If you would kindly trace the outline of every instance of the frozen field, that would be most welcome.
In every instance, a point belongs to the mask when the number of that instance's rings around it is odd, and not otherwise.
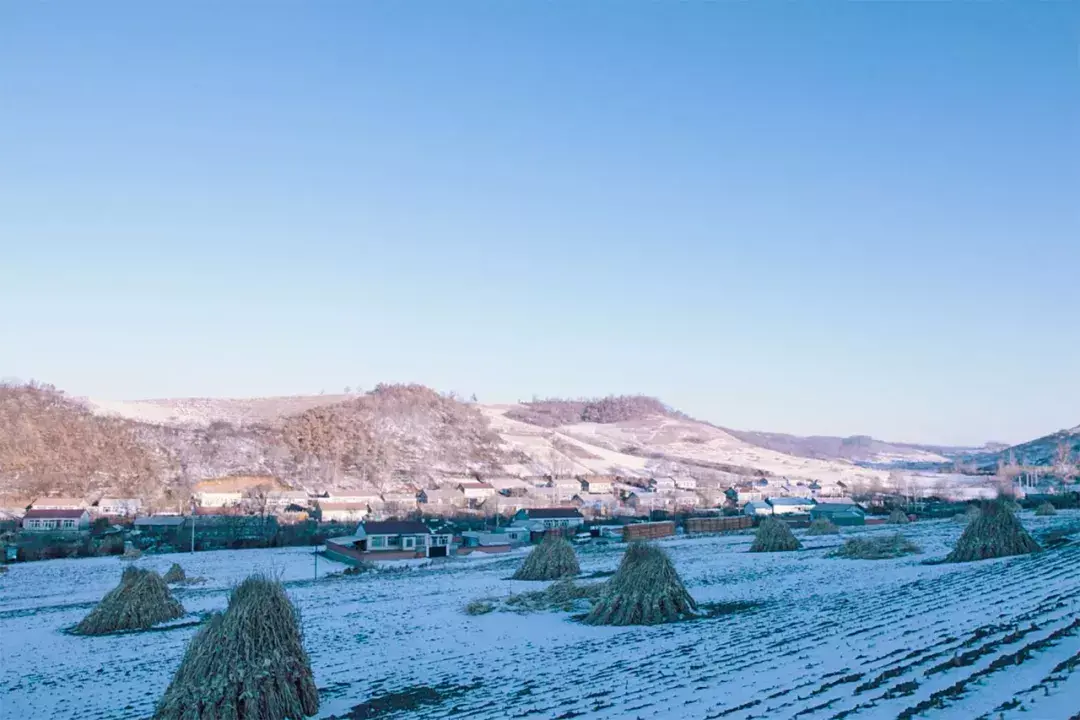
[[[898,560],[856,561],[823,558],[839,538],[804,538],[804,551],[770,555],[748,555],[749,535],[670,540],[663,543],[698,602],[752,601],[758,607],[716,618],[649,628],[594,628],[581,625],[562,613],[463,615],[467,601],[544,586],[507,580],[523,553],[494,558],[446,560],[402,574],[324,578],[342,566],[319,559],[320,580],[315,581],[309,549],[219,552],[142,558],[137,564],[163,571],[175,560],[208,583],[176,591],[189,613],[224,608],[228,587],[253,570],[280,574],[301,611],[324,717],[346,717],[374,695],[423,686],[435,687],[444,699],[384,717],[435,718],[596,718],[823,719],[908,718],[1080,720],[1080,512],[1048,518],[1022,517],[1037,538],[1052,528],[1074,527],[1073,542],[1040,555],[957,566],[919,564],[944,555],[963,528],[950,520],[909,525],[903,531],[925,548],[925,554]],[[0,581],[0,716],[4,718],[148,718],[178,664],[193,627],[103,638],[74,637],[60,631],[76,623],[118,580],[125,563],[113,558],[40,562],[15,566]],[[615,570],[622,545],[581,549],[583,572]],[[880,526],[848,533],[892,533]]]

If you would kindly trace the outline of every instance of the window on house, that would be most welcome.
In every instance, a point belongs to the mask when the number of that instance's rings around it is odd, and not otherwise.
[[[371,538],[371,548],[380,548],[385,547],[385,538],[380,536]]]
[[[63,527],[67,529],[72,529],[76,527],[76,522],[72,519],[64,519],[63,522]]]

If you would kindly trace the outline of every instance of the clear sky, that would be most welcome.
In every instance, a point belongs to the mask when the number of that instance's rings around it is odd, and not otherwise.
[[[1080,3],[963,3],[353,2],[111,2],[0,3],[0,375],[46,380],[74,394],[111,398],[292,394],[409,380],[493,401],[642,392],[721,425],[809,434],[870,434],[888,439],[943,442],[1022,441],[1080,421]]]

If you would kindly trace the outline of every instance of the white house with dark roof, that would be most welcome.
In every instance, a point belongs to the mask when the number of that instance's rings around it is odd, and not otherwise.
[[[814,500],[806,498],[788,497],[772,497],[765,500],[772,508],[773,514],[805,514],[810,512],[816,504]]]
[[[434,557],[445,557],[451,553],[452,535],[432,532],[424,523],[416,521],[361,522],[353,535],[327,539],[327,554],[336,559],[369,561]]]
[[[90,524],[89,512],[85,509],[72,508],[54,509],[40,509],[32,508],[26,512],[21,521],[23,530],[27,532],[64,532],[77,533],[89,530]]]
[[[462,482],[457,484],[456,488],[461,491],[464,497],[468,500],[483,500],[497,493],[496,489],[489,483],[478,481],[471,482]]]
[[[579,527],[584,524],[584,516],[575,508],[526,508],[520,510],[515,514],[511,524],[518,527],[527,527],[533,532],[541,532],[557,529],[571,529]]]
[[[136,515],[141,511],[142,505],[142,501],[137,498],[122,498],[102,497],[94,504],[94,511],[98,514],[103,516],[120,517],[131,517]]]

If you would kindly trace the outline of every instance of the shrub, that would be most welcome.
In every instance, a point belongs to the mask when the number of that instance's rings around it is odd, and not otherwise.
[[[754,540],[750,548],[750,552],[777,552],[792,551],[800,549],[802,545],[785,522],[772,516],[768,516],[762,519],[756,532]]]
[[[354,576],[376,571],[377,567],[373,562],[362,560],[355,565],[351,565],[341,572],[342,574],[348,576]]]
[[[123,553],[119,556],[121,560],[128,561],[136,560],[142,557],[142,551],[133,546],[125,549]]]
[[[257,574],[248,578],[232,591],[225,613],[216,613],[190,642],[179,668],[158,705],[155,720],[178,720],[192,718],[217,718],[273,720],[297,719],[316,714],[319,703],[309,659],[304,649],[299,615],[280,583]]]
[[[807,534],[811,536],[818,536],[832,534],[837,534],[840,532],[838,527],[831,521],[825,518],[820,518],[811,522]]]
[[[8,571],[8,567],[5,565],[0,565],[0,575],[6,574]]]
[[[520,580],[554,580],[577,575],[581,570],[572,545],[564,538],[548,532],[542,542],[532,550],[522,565],[513,575],[513,579]]]
[[[182,567],[177,563],[173,563],[163,577],[164,581],[169,584],[179,583],[186,580],[186,574]]]
[[[863,538],[850,538],[839,548],[828,554],[831,557],[872,560],[895,558],[911,554],[921,553],[921,549],[902,535],[898,533],[887,537]]]
[[[599,598],[583,622],[592,625],[648,625],[671,622],[697,616],[697,605],[685,587],[666,553],[658,547],[640,541],[632,543],[626,552],[615,575],[604,586]]]
[[[568,579],[563,579],[552,584],[544,590],[527,592],[513,595],[506,600],[506,606],[517,611],[534,612],[553,610],[571,611],[580,600],[597,600],[606,584],[598,583],[579,585]]]
[[[465,608],[465,612],[467,615],[474,616],[486,614],[492,612],[495,608],[494,604],[486,601],[476,600],[467,604]]]
[[[1038,516],[1051,516],[1056,515],[1057,511],[1055,506],[1049,502],[1045,502],[1036,508],[1035,513]]]
[[[896,508],[889,514],[887,521],[888,524],[906,524],[910,522],[908,515],[901,508]]]
[[[1025,529],[1020,521],[1010,508],[1008,500],[1001,498],[982,503],[978,516],[969,523],[953,549],[946,558],[945,562],[965,562],[1032,553],[1042,549]]]
[[[91,612],[71,631],[76,634],[87,635],[99,635],[136,630],[145,630],[157,624],[176,619],[184,615],[184,607],[171,596],[168,586],[160,575],[153,571],[128,566],[124,571],[119,585],[107,594]]]

